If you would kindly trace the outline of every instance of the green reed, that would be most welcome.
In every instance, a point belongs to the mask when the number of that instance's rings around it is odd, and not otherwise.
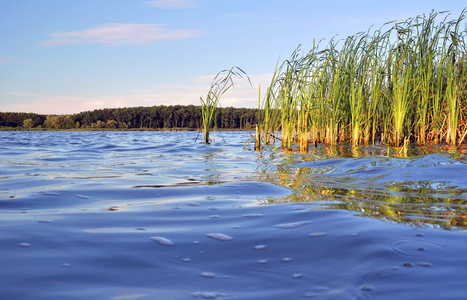
[[[264,115],[262,119],[263,137],[269,137],[274,132],[281,131],[282,148],[289,149],[296,141],[300,152],[307,152],[308,142],[332,144],[349,142],[356,146],[362,143],[378,142],[403,147],[412,141],[420,144],[446,142],[453,145],[463,141],[467,134],[467,48],[465,44],[466,29],[461,26],[465,16],[465,9],[458,18],[448,21],[446,12],[436,13],[409,19],[403,22],[389,22],[378,30],[358,33],[341,41],[332,40],[323,48],[316,43],[306,55],[299,46],[286,61],[277,66],[263,102],[260,106]],[[440,23],[436,21],[439,15],[446,16]],[[269,144],[268,138],[262,140]]]
[[[237,67],[233,67],[229,70],[223,70],[216,75],[212,82],[209,90],[205,99],[200,97],[202,109],[202,114],[204,137],[204,142],[209,145],[210,141],[209,135],[213,120],[217,109],[220,105],[220,100],[222,95],[226,92],[232,87],[235,87],[234,78],[243,78],[245,75],[251,85],[250,79],[248,76],[243,70]]]

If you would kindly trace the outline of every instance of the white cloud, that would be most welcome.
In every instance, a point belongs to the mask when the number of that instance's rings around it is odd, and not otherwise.
[[[195,0],[152,0],[154,1],[150,1],[144,2],[147,4],[158,8],[169,9],[181,9],[195,7],[197,6],[197,1]]]
[[[163,25],[153,24],[130,24],[110,23],[102,26],[79,31],[49,34],[50,40],[43,42],[42,46],[52,46],[68,44],[85,44],[89,43],[96,44],[102,44],[108,46],[115,46],[129,44],[145,44],[152,43],[163,40],[180,39],[195,37],[200,34],[194,30],[184,30],[166,29]]]

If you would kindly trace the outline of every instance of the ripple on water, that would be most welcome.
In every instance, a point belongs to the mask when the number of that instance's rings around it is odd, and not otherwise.
[[[0,236],[6,246],[0,248],[2,260],[0,287],[3,298],[25,299],[34,296],[45,298],[51,295],[50,284],[56,285],[58,293],[54,298],[117,298],[116,289],[125,289],[129,294],[148,293],[147,297],[219,299],[303,299],[368,299],[380,294],[392,299],[460,295],[465,291],[466,272],[463,264],[467,247],[460,232],[423,229],[423,234],[409,226],[383,222],[373,214],[373,203],[379,213],[379,202],[366,202],[359,199],[379,199],[384,191],[401,198],[404,192],[387,187],[402,181],[408,192],[426,189],[433,190],[458,206],[451,206],[456,210],[465,205],[466,165],[452,165],[437,157],[428,158],[424,165],[415,166],[418,158],[409,159],[377,157],[372,160],[348,159],[328,159],[297,165],[298,156],[264,152],[259,160],[258,154],[242,150],[243,141],[238,148],[193,143],[184,133],[181,148],[172,134],[154,133],[99,133],[85,132],[72,137],[82,144],[72,144],[64,138],[71,134],[55,133],[54,142],[20,150],[25,164],[18,164],[22,159],[0,156],[2,179],[0,211],[5,219]],[[71,161],[62,162],[44,162],[40,157],[50,157],[63,149],[73,151]],[[369,179],[369,184],[354,184],[358,178]],[[439,208],[430,204],[425,208],[438,213]],[[425,194],[413,200],[419,202],[430,195]],[[382,178],[381,167],[391,172]],[[456,194],[445,188],[457,185]],[[272,183],[243,182],[258,179]],[[191,179],[198,185],[180,184]],[[365,205],[353,206],[355,199]],[[306,188],[306,197],[301,197],[302,188]],[[116,146],[97,149],[102,144]],[[302,159],[315,159],[311,153]],[[157,188],[132,188],[137,185]],[[169,289],[174,294],[160,294]],[[412,174],[403,179],[400,174]],[[295,179],[298,184],[289,185]],[[90,285],[100,289],[88,289]]]
[[[218,292],[194,292],[192,295],[197,298],[208,299],[215,299],[221,297],[223,298],[223,299],[228,296],[227,294]]]
[[[392,241],[389,246],[390,250],[400,256],[407,257],[415,257],[420,256],[433,255],[433,252],[439,252],[444,249],[448,248],[449,246],[434,242],[430,241],[426,241],[418,239],[398,239]]]
[[[151,237],[151,241],[152,240],[159,243],[160,244],[166,246],[172,246],[175,244],[172,241],[164,237],[156,236],[155,237]]]
[[[248,218],[259,218],[263,216],[263,214],[257,213],[252,213],[248,214],[244,214],[243,217]]]
[[[306,225],[312,223],[312,221],[298,221],[300,222],[295,222],[279,224],[278,224],[274,226],[278,228],[289,229],[294,228]]]
[[[233,239],[232,237],[222,233],[208,233],[207,236],[213,239],[225,241],[229,241]]]
[[[203,272],[199,275],[202,277],[207,278],[213,278],[215,277],[215,273],[211,272]]]
[[[321,237],[327,235],[327,233],[325,232],[313,232],[315,233],[310,233],[309,236],[312,237]]]

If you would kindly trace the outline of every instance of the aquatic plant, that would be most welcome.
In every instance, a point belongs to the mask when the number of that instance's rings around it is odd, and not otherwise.
[[[228,70],[223,70],[218,73],[214,78],[212,82],[209,90],[204,101],[202,97],[200,97],[202,109],[202,129],[204,133],[204,142],[209,145],[210,141],[209,134],[213,121],[213,119],[217,110],[220,106],[220,100],[222,95],[226,92],[232,87],[235,87],[234,78],[243,78],[245,75],[251,85],[250,79],[248,76],[243,70],[235,66]]]
[[[283,64],[277,64],[263,102],[259,104],[262,115],[259,126],[263,142],[267,145],[275,132],[281,132],[282,147],[289,150],[292,143],[297,143],[299,152],[307,152],[309,142],[331,145],[338,143],[350,143],[355,147],[361,144],[377,143],[405,147],[410,142],[416,142],[420,144],[445,142],[454,145],[462,143],[467,134],[467,48],[465,42],[467,30],[462,28],[466,10],[456,19],[448,20],[449,14],[432,12],[427,16],[419,16],[402,22],[398,21],[387,23],[377,30],[358,33],[341,41],[332,40],[324,47],[315,42],[308,53],[304,53],[300,45]],[[446,17],[440,22],[436,21],[440,14]]]

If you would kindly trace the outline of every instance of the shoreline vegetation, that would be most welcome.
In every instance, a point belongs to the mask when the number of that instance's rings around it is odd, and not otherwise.
[[[33,130],[37,131],[44,130],[141,130],[163,130],[167,131],[176,130],[200,130],[203,124],[201,115],[202,111],[201,106],[188,105],[188,106],[175,105],[171,106],[133,107],[125,108],[103,109],[88,111],[70,115],[47,115],[30,113],[0,112],[0,130],[5,131]],[[258,109],[236,108],[231,107],[223,108],[219,107],[213,115],[211,125],[217,130],[252,130],[257,123]]]
[[[401,148],[402,153],[407,152],[408,144],[449,144],[454,149],[465,141],[467,136],[467,47],[466,43],[467,27],[464,21],[467,7],[457,19],[448,20],[450,14],[432,11],[429,16],[423,15],[400,22],[396,21],[387,23],[378,30],[362,32],[338,41],[333,38],[325,47],[314,41],[312,49],[306,54],[300,45],[287,60],[276,66],[269,86],[263,99],[259,87],[259,121],[256,125],[255,150],[259,150],[280,138],[284,150],[297,150],[301,153],[308,153],[308,145],[321,143],[332,146],[348,143],[356,148],[360,145],[380,144]],[[442,21],[437,23],[436,18],[444,15]],[[218,86],[215,80],[210,90]],[[225,80],[231,75],[231,71],[225,76]],[[292,144],[298,145],[298,149],[292,148]]]
[[[377,30],[358,33],[340,41],[332,40],[323,48],[316,42],[308,53],[304,53],[299,45],[290,58],[277,65],[265,96],[259,103],[260,111],[257,149],[270,143],[270,138],[281,132],[282,147],[286,150],[291,148],[292,143],[298,144],[299,153],[307,153],[309,143],[332,145],[348,143],[354,147],[378,143],[407,149],[409,143],[426,144],[450,144],[452,148],[465,142],[467,134],[467,48],[466,43],[467,27],[464,21],[466,8],[457,19],[448,20],[449,14],[432,11],[430,15],[419,16],[402,22],[389,22]],[[441,22],[435,22],[438,17],[443,18]]]
[[[127,129],[117,128],[77,128],[63,129],[41,128],[35,128],[13,127],[0,127],[0,131],[27,131],[36,132],[59,131],[77,131],[75,132],[84,131],[160,131],[171,132],[202,131],[201,129],[195,128],[180,128],[176,127],[170,128],[131,128]],[[249,129],[232,129],[224,128],[222,129],[215,129],[220,132],[227,131],[239,131],[252,132],[256,131],[253,128]]]

